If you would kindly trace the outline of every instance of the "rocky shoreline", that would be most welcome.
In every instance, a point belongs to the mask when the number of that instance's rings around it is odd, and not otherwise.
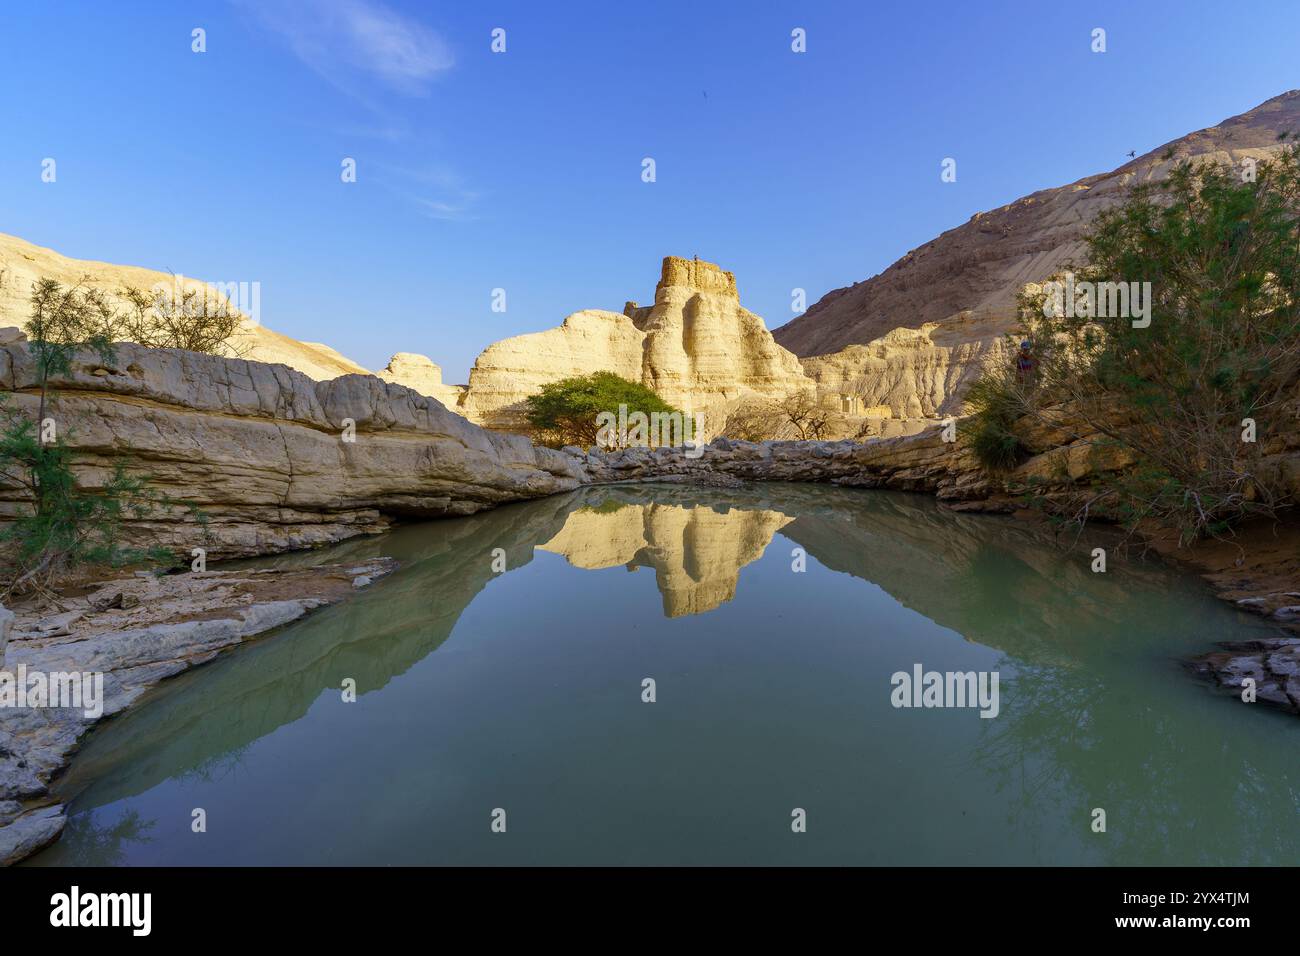
[[[19,604],[15,611],[0,610],[0,666],[12,676],[11,692],[20,675],[39,675],[43,682],[53,681],[52,675],[101,675],[98,691],[79,696],[74,707],[18,706],[18,699],[0,708],[0,866],[11,864],[37,851],[59,837],[66,820],[65,809],[51,796],[50,783],[71,760],[83,735],[102,719],[124,711],[160,681],[213,659],[217,654],[342,599],[397,567],[390,558],[373,558],[350,565],[332,565],[296,570],[211,571],[163,576],[145,572],[100,583],[81,594],[62,597],[58,614]]]
[[[50,798],[49,784],[71,759],[80,738],[101,718],[124,710],[160,681],[213,658],[217,653],[342,599],[395,567],[392,560],[378,557],[351,566],[331,565],[299,570],[212,571],[199,574],[158,575],[141,572],[62,599],[62,612],[41,614],[21,607],[9,620],[5,669],[103,671],[106,680],[102,714],[92,719],[69,709],[0,709],[0,865],[16,862],[56,840],[65,822],[64,808]],[[869,442],[742,442],[719,437],[694,456],[679,448],[634,448],[611,452],[573,448],[553,453],[566,461],[555,470],[573,477],[573,486],[666,483],[738,488],[752,482],[808,482],[927,493],[953,510],[1009,514],[1021,507],[1000,481],[990,479],[964,446],[943,440],[940,426],[915,435]],[[1232,645],[1187,662],[1195,675],[1235,693],[1244,677],[1255,678],[1259,700],[1300,714],[1300,639],[1280,632],[1277,638]],[[1254,592],[1249,575],[1226,575],[1210,561],[1199,565],[1173,553],[1208,580],[1220,596],[1283,627],[1300,627],[1298,608],[1284,602],[1290,595],[1300,605],[1300,581],[1294,593],[1275,590],[1290,578],[1257,574]]]

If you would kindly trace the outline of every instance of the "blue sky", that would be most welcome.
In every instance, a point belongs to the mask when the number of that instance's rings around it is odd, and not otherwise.
[[[1205,2],[729,2],[419,3],[400,0],[250,0],[246,2],[58,2],[7,4],[0,30],[0,72],[7,94],[0,162],[0,229],[74,257],[160,268],[213,281],[260,281],[264,324],[300,339],[325,342],[373,369],[398,350],[426,353],[460,383],[477,353],[492,340],[556,325],[571,311],[651,301],[662,255],[699,256],[736,272],[743,303],[775,328],[791,318],[791,289],[805,288],[810,304],[827,291],[874,275],[910,249],[987,208],[1118,165],[1131,148],[1141,152],[1299,86],[1300,4],[1287,0],[1224,5]],[[57,159],[57,183],[41,183],[41,160]],[[357,183],[340,182],[343,157],[357,160]],[[957,159],[957,182],[939,179],[944,157]],[[807,30],[807,53],[791,52],[793,28]],[[1106,29],[1107,52],[1090,52],[1093,28]],[[657,182],[641,182],[642,158],[656,159]],[[506,53],[491,53],[491,30],[506,30]],[[206,29],[207,53],[190,50],[195,27]],[[505,288],[507,312],[491,311],[492,289]]]

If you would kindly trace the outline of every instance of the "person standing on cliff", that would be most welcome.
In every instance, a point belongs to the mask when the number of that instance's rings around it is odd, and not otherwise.
[[[1028,340],[1023,340],[1020,344],[1020,348],[1016,358],[1017,379],[1023,382],[1032,379],[1037,365],[1036,360],[1032,353],[1032,343]]]

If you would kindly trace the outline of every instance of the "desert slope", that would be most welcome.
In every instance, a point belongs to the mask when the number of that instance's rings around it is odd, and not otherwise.
[[[877,276],[827,293],[804,314],[772,332],[779,344],[801,356],[823,355],[856,344],[867,344],[898,327],[918,328],[927,323],[940,323],[942,330],[959,341],[973,341],[1010,328],[1016,291],[1026,282],[1040,280],[1083,252],[1082,236],[1086,226],[1102,210],[1118,202],[1130,184],[1163,178],[1176,161],[1197,155],[1217,161],[1239,163],[1246,157],[1261,159],[1279,150],[1278,132],[1300,130],[1300,89],[1272,98],[1248,112],[1167,143],[1107,173],[1091,176],[1062,187],[1040,191],[975,217],[908,253]]]
[[[53,278],[67,285],[84,280],[90,286],[114,295],[126,285],[147,290],[159,284],[171,289],[174,277],[166,272],[139,267],[70,258],[12,235],[0,233],[0,326],[25,326],[29,316],[29,299],[33,283],[41,277]],[[347,374],[370,374],[366,369],[325,345],[298,341],[247,319],[232,344],[242,357],[257,362],[284,364],[317,380],[326,380]],[[204,286],[202,281],[184,277],[186,288]]]

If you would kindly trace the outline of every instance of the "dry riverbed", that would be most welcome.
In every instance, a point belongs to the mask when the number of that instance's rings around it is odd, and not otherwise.
[[[58,607],[15,606],[11,611],[0,609],[0,866],[18,861],[57,839],[65,824],[65,810],[50,794],[50,783],[69,763],[82,736],[98,721],[128,708],[159,681],[206,662],[224,650],[341,600],[397,567],[392,558],[375,558],[353,565],[332,565],[292,570],[258,569],[160,575],[144,572],[99,582],[62,595]],[[64,696],[53,701],[56,683]],[[72,700],[76,706],[46,706]]]

